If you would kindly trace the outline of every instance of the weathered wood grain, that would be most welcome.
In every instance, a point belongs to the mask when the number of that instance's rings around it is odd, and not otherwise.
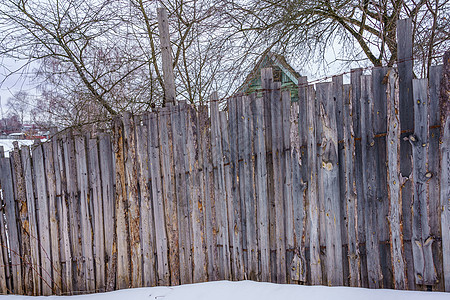
[[[338,146],[338,138],[336,124],[336,105],[332,95],[332,84],[328,83],[317,84],[317,98],[319,113],[319,120],[318,130],[316,134],[319,139],[320,145],[318,156],[320,157],[317,168],[320,174],[319,191],[319,201],[323,202],[323,206],[325,211],[324,222],[320,225],[325,227],[326,235],[325,239],[326,247],[326,258],[327,284],[331,286],[343,285],[342,251],[340,217],[339,167]]]
[[[409,140],[412,146],[413,160],[413,187],[414,193],[413,204],[411,208],[412,218],[412,247],[414,263],[415,281],[416,284],[432,285],[436,283],[437,278],[432,253],[432,244],[435,238],[430,235],[429,216],[429,210],[427,201],[428,187],[428,178],[432,175],[427,171],[428,155],[428,111],[429,101],[427,93],[428,79],[413,79],[413,86],[414,108],[414,134],[409,136]]]
[[[400,172],[402,176],[410,179],[403,182],[402,191],[402,215],[404,224],[412,224],[411,214],[411,210],[413,195],[411,175],[412,175],[412,148],[407,138],[412,132],[414,128],[414,112],[411,108],[414,106],[412,81],[413,77],[413,48],[412,21],[410,17],[409,19],[397,20],[397,34],[398,40],[397,55],[399,79],[399,100],[400,122],[401,135],[400,144]],[[412,226],[403,226],[404,246],[404,251],[407,268],[408,289],[415,290],[415,280],[412,249]]]
[[[366,240],[367,261],[368,283],[369,288],[382,288],[382,275],[380,263],[380,254],[378,233],[375,229],[378,224],[376,188],[377,190],[376,173],[376,158],[373,122],[373,109],[372,78],[369,74],[361,77],[361,116],[365,116],[361,118],[361,144],[362,156],[363,178],[364,212]]]
[[[115,180],[116,184],[115,185],[115,203],[116,229],[117,251],[116,287],[118,289],[122,289],[131,287],[130,268],[129,232],[128,230],[127,197],[126,185],[125,164],[124,134],[122,121],[118,116],[114,121],[114,130]]]
[[[59,220],[60,251],[61,270],[62,278],[62,291],[70,294],[73,290],[72,257],[70,238],[71,227],[69,223],[68,198],[67,197],[67,180],[65,170],[63,149],[62,146],[62,141],[60,136],[52,138],[54,163],[55,170],[56,200],[57,212]]]
[[[357,198],[355,174],[355,143],[352,119],[353,101],[351,85],[344,85],[343,98],[343,126],[344,136],[343,134],[345,161],[345,188],[346,224],[348,248],[347,252],[349,267],[349,285],[353,287],[361,287],[361,275],[360,270],[361,266],[359,250],[358,235],[358,221]]]
[[[308,168],[309,172],[308,189],[308,198],[309,204],[308,211],[309,233],[309,244],[310,272],[311,284],[315,285],[323,283],[322,282],[321,262],[319,256],[320,251],[319,236],[319,207],[318,198],[317,165],[317,146],[316,132],[317,128],[316,121],[316,95],[314,86],[308,86],[307,105],[307,123],[308,133],[307,137],[308,141]]]
[[[28,215],[29,229],[28,233],[30,238],[31,256],[31,261],[30,261],[33,272],[33,295],[40,295],[41,293],[40,267],[40,255],[38,234],[37,221],[35,197],[34,189],[33,184],[33,176],[32,163],[31,159],[30,150],[28,146],[22,146],[21,151],[21,157],[23,166],[26,194],[27,200],[26,201]],[[2,224],[0,220],[0,228]]]
[[[15,198],[18,214],[17,213],[18,221],[18,233],[20,236],[20,249],[22,261],[23,294],[33,295],[33,271],[30,241],[29,230],[28,213],[26,193],[26,187],[23,166],[19,146],[17,141],[13,142],[14,148],[10,155],[11,158],[15,181]],[[4,283],[6,288],[6,277]]]
[[[162,185],[165,214],[169,252],[170,281],[171,285],[176,285],[180,284],[180,265],[179,232],[178,227],[179,221],[177,215],[177,198],[175,192],[175,181],[174,152],[173,152],[175,141],[173,138],[173,133],[170,115],[171,111],[169,107],[164,107],[158,113],[158,121],[160,125],[158,128],[160,148],[160,157],[161,167]]]
[[[95,278],[95,282],[96,290],[101,291],[105,291],[106,282],[105,255],[105,246],[104,223],[103,205],[101,179],[98,146],[98,142],[97,138],[92,138],[87,141],[88,151],[89,186],[91,191],[90,201],[92,202],[93,213],[92,218],[93,235]]]
[[[230,252],[230,246],[228,224],[228,208],[225,178],[224,156],[222,154],[224,151],[222,145],[222,134],[217,93],[216,92],[211,95],[211,102],[210,106],[211,110],[210,122],[211,130],[211,151],[213,172],[214,184],[214,191],[218,231],[217,236],[217,242],[223,246],[219,251],[219,257],[221,269],[220,272],[220,278],[228,280],[231,279]]]
[[[398,76],[394,69],[390,69],[387,85],[387,150],[388,194],[388,198],[390,202],[390,209],[388,218],[390,229],[390,238],[391,254],[394,288],[403,290],[407,288],[405,264],[403,250],[403,237],[401,227],[402,210],[401,203],[401,187],[400,160],[399,156],[400,150],[400,124],[399,113]]]
[[[186,147],[186,108],[184,104],[179,104],[178,106],[171,108],[171,121],[172,127],[173,149],[175,172],[176,191],[177,201],[178,228],[183,228],[184,230],[179,231],[179,249],[180,271],[180,280],[181,284],[193,283],[191,240],[191,227],[189,199],[187,195],[188,184],[185,165]]]
[[[166,224],[164,206],[164,201],[162,195],[162,188],[160,162],[160,158],[157,116],[156,114],[149,114],[148,133],[149,131],[148,140],[148,150],[151,184],[151,193],[153,206],[154,222],[155,233],[154,237],[156,241],[155,245],[156,247],[158,283],[160,285],[169,285],[170,276],[168,254],[168,244],[166,230]]]
[[[103,205],[104,224],[105,254],[105,270],[106,274],[105,281],[105,290],[110,291],[114,289],[116,277],[117,255],[117,249],[115,212],[115,201],[114,178],[113,153],[112,149],[111,136],[103,133],[98,136],[99,144],[99,161],[101,173],[101,181]]]
[[[165,103],[172,104],[176,104],[176,93],[174,80],[173,65],[172,50],[170,42],[169,22],[166,9],[163,6],[157,9],[158,26],[161,46],[162,59],[163,63],[164,89]]]
[[[138,168],[136,156],[136,141],[135,132],[136,126],[130,112],[126,112],[123,116],[124,132],[124,149],[126,149],[125,155],[125,168],[127,189],[128,217],[130,240],[130,251],[131,287],[142,287],[142,257],[140,231],[140,215],[138,189]]]
[[[86,283],[86,291],[95,291],[95,273],[94,266],[93,243],[93,230],[91,222],[92,217],[91,198],[89,183],[87,161],[86,140],[85,136],[79,135],[74,136],[76,156],[78,185],[79,194],[80,216],[83,263],[82,265],[85,270],[85,274],[84,279]]]
[[[47,194],[46,177],[44,165],[44,158],[42,145],[37,145],[32,151],[32,156],[35,181],[42,184],[36,184],[36,203],[39,238],[39,246],[41,262],[42,290],[42,295],[51,295],[53,287],[52,283],[51,250],[50,221],[49,223],[49,211]],[[18,246],[13,248],[18,249]]]
[[[445,291],[450,292],[450,200],[449,202],[450,196],[450,116],[446,116],[441,141],[442,141],[440,150],[441,164],[440,176],[441,178],[441,188],[440,192],[441,212],[442,240],[443,264],[443,271],[445,283]]]
[[[62,278],[60,256],[60,247],[59,240],[60,242],[59,227],[59,219],[57,207],[57,198],[56,200],[57,193],[56,189],[55,162],[53,154],[53,147],[52,143],[48,142],[43,144],[43,149],[45,160],[45,172],[47,180],[48,207],[49,213],[50,237],[51,239],[50,244],[52,252],[53,285],[54,283],[53,294],[59,295],[62,291]]]

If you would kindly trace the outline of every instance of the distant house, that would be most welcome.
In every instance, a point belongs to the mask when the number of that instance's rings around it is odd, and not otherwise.
[[[271,67],[273,71],[274,82],[281,82],[282,89],[289,89],[291,93],[291,101],[294,102],[298,101],[298,78],[301,76],[288,64],[283,56],[272,52],[269,52],[261,57],[238,90],[240,93],[249,94],[262,89],[261,78],[261,69]]]

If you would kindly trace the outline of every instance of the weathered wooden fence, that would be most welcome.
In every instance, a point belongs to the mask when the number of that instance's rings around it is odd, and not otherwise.
[[[357,286],[381,288],[450,290],[449,117],[441,127],[439,107],[439,87],[443,66],[433,67],[429,81],[415,78],[407,88],[413,92],[407,97],[402,69],[374,68],[371,75],[363,75],[361,70],[352,70],[350,84],[343,84],[342,76],[333,77],[332,82],[308,85],[305,77],[300,78],[298,103],[291,103],[289,92],[281,90],[279,82],[273,82],[271,69],[262,69],[263,96],[236,96],[227,101],[227,111],[220,111],[216,95],[212,95],[210,106],[196,110],[185,103],[134,116],[128,113],[115,120],[113,134],[100,133],[89,136],[68,131],[55,136],[51,141],[29,147],[15,148],[8,158],[0,158],[0,181],[2,193],[2,211],[0,219],[0,293],[43,295],[101,291],[133,287],[182,284],[222,279],[237,280],[248,279],[273,282]]]

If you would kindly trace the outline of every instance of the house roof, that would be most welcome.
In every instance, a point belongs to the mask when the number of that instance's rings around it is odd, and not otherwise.
[[[270,51],[263,55],[262,55],[251,71],[247,76],[245,80],[239,89],[240,91],[245,90],[254,78],[260,76],[260,70],[265,67],[274,66],[279,67],[286,76],[296,85],[298,84],[298,79],[301,75],[295,71],[292,66],[288,64],[284,56]]]

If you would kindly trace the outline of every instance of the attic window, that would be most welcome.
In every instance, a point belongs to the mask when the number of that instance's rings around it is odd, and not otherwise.
[[[282,72],[280,68],[276,67],[274,68],[273,69],[273,78],[274,82],[281,82],[282,80]]]

